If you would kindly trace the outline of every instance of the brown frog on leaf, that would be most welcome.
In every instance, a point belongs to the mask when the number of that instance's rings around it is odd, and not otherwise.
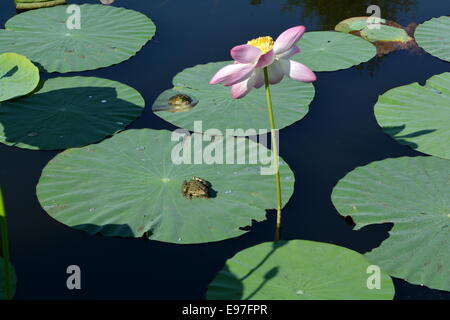
[[[211,184],[207,181],[201,178],[193,176],[191,180],[187,181],[185,180],[182,185],[182,193],[187,199],[192,200],[193,197],[200,198],[209,198],[209,194],[211,186]]]

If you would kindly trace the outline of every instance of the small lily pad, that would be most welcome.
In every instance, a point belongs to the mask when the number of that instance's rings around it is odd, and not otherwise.
[[[222,85],[210,85],[209,81],[218,70],[233,61],[227,61],[199,65],[184,70],[173,78],[174,88],[163,92],[157,99],[153,105],[153,110],[156,110],[155,114],[165,120],[179,127],[198,132],[203,132],[212,128],[220,130],[225,135],[227,129],[243,129],[240,133],[236,131],[229,135],[240,136],[256,135],[261,130],[270,131],[266,99],[264,89],[253,89],[248,95],[241,99],[232,99],[231,94],[231,89]],[[301,119],[307,114],[309,105],[313,99],[315,93],[314,86],[310,83],[301,83],[285,78],[282,82],[271,87],[276,125],[280,129],[290,125]],[[185,95],[195,101],[195,107],[185,110],[187,112],[173,112],[171,108],[165,108],[169,100],[176,93]],[[201,119],[202,123],[202,128],[195,127],[194,122]],[[249,129],[257,133],[245,132]]]
[[[110,66],[126,60],[135,55],[155,34],[156,28],[152,21],[145,15],[135,11],[111,6],[84,4],[79,6],[79,20],[75,19],[78,15],[78,11],[67,11],[69,7],[64,5],[24,12],[11,18],[5,25],[5,30],[0,30],[0,52],[16,52],[24,55],[39,65],[48,72],[61,72],[61,73],[90,70]]]
[[[406,43],[412,40],[408,35],[404,29],[391,26],[384,25],[380,25],[379,29],[375,28],[374,29],[364,28],[360,33],[361,37],[371,42],[381,41],[386,42],[397,42]]]
[[[12,265],[8,264],[8,272],[9,278],[8,282],[9,282],[12,288],[11,296],[7,297],[6,284],[7,282],[5,276],[5,269],[7,266],[4,259],[0,256],[0,300],[9,300],[14,296],[16,288],[16,276]]]
[[[356,36],[333,31],[316,31],[305,33],[297,44],[301,49],[300,53],[292,57],[292,59],[306,65],[314,71],[332,71],[349,68],[355,65],[358,65],[371,59],[376,55],[376,48],[370,43]]]
[[[363,255],[349,249],[330,244],[303,240],[267,242],[243,250],[227,261],[226,265],[209,285],[206,299],[219,300],[247,300],[251,299],[262,300],[392,300],[394,293],[394,288],[391,278],[381,270],[379,274],[379,286],[374,287],[370,277],[373,271],[370,264]]]
[[[99,233],[106,236],[133,237],[145,236],[153,240],[182,244],[211,242],[239,236],[247,232],[243,228],[251,225],[253,220],[260,221],[265,219],[267,209],[276,208],[274,175],[261,175],[261,167],[268,167],[270,163],[260,164],[272,158],[269,151],[262,145],[245,138],[216,136],[212,142],[210,137],[194,134],[184,140],[176,133],[146,129],[125,131],[98,144],[64,151],[51,160],[44,170],[37,187],[37,196],[42,206],[54,219],[68,226],[94,234]],[[192,180],[193,176],[209,183],[208,198],[193,197],[190,201],[183,192],[184,181]],[[283,203],[287,203],[292,194],[295,181],[293,171],[284,163],[279,167],[283,181],[282,185]],[[240,154],[247,157],[239,165],[236,158]],[[181,164],[180,154],[187,157]],[[181,150],[182,145],[186,147],[185,152]]]
[[[50,79],[44,82],[42,87],[32,95],[0,103],[0,142],[9,145],[27,149],[40,150],[58,150],[97,142],[123,129],[140,115],[145,105],[143,98],[136,90],[121,83],[105,79],[90,77],[64,77]]]
[[[417,43],[421,47],[426,51],[432,55],[446,61],[450,62],[450,17],[446,16],[443,16],[438,18],[434,18],[425,22],[418,26],[416,30],[414,35]]]
[[[392,89],[380,96],[375,106],[375,115],[378,122],[385,132],[392,136],[397,141],[421,152],[443,158],[450,159],[450,75],[449,72],[438,75],[436,75],[427,80],[425,86],[414,83]]]
[[[16,8],[16,9],[21,10],[25,10],[43,8],[59,5],[64,4],[66,4],[66,0],[15,0]]]
[[[381,18],[377,21],[374,20],[377,18],[366,16],[362,16],[360,17],[354,17],[346,19],[342,21],[335,26],[335,31],[346,33],[352,33],[350,32],[360,31],[365,28],[369,26],[369,21],[371,25],[373,22],[386,23],[386,20]]]
[[[397,50],[408,50],[413,52],[418,48],[414,40],[408,35],[415,26],[415,23],[411,23],[405,28],[394,21],[382,19],[377,20],[375,17],[354,17],[341,21],[335,28],[336,31],[353,34],[373,43],[377,50],[377,56],[381,57]]]
[[[0,102],[24,95],[29,93],[36,88],[39,82],[39,70],[33,63],[24,56],[14,53],[5,53],[0,55]]]
[[[389,233],[389,237],[381,243],[379,247],[367,253],[366,257],[373,263],[378,265],[393,277],[404,279],[410,283],[424,285],[431,288],[450,291],[450,278],[447,273],[450,268],[450,256],[448,246],[450,239],[450,161],[434,157],[403,157],[373,162],[363,167],[356,168],[339,181],[332,193],[332,200],[336,208],[343,217],[350,216],[356,224],[357,230],[367,225],[392,222],[394,226]]]
[[[397,23],[393,21],[389,21],[380,18],[377,22],[374,17],[354,17],[342,21],[335,26],[335,30],[344,33],[350,33],[361,36],[362,38],[371,42],[395,42],[406,43],[412,40],[412,38],[408,36],[407,32]],[[374,25],[375,21],[378,25]]]

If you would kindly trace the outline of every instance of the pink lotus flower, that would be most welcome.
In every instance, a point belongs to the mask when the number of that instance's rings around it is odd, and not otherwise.
[[[288,60],[293,56],[301,51],[296,45],[297,42],[305,32],[305,26],[297,26],[284,31],[275,41],[269,36],[256,38],[247,42],[247,44],[237,46],[231,49],[231,56],[235,60],[234,64],[228,65],[219,70],[210,81],[210,84],[217,84],[225,81],[225,86],[232,86],[232,97],[236,99],[242,98],[250,92],[252,88],[259,88],[265,84],[263,68],[268,67],[269,84],[277,84],[283,79],[284,75],[301,82],[312,82],[316,80],[315,74],[306,66],[296,61]]]

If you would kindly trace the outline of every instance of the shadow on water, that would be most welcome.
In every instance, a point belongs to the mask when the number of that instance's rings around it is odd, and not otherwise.
[[[57,150],[94,143],[123,129],[125,124],[132,122],[142,111],[142,107],[121,99],[117,95],[116,89],[111,87],[79,87],[54,90],[35,94],[0,103],[0,130],[2,127],[5,142],[12,145],[26,144],[39,149],[48,149]]]

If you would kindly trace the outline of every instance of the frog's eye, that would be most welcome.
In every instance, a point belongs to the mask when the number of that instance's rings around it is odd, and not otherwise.
[[[155,112],[163,111],[172,112],[183,112],[191,110],[198,104],[198,99],[197,99],[191,95],[184,93],[176,91],[176,90],[171,89],[163,92],[157,99],[152,106],[152,110]]]

